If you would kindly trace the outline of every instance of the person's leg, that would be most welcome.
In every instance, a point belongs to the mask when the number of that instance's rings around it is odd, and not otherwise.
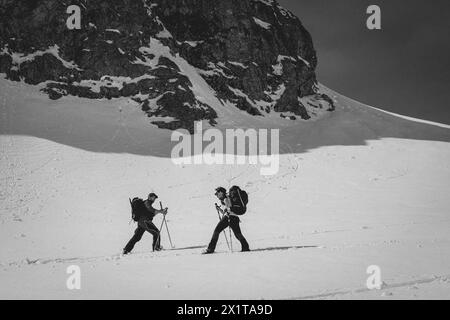
[[[227,217],[223,217],[220,222],[219,222],[215,228],[212,238],[208,246],[208,252],[214,252],[221,232],[226,228],[228,227],[228,219]]]
[[[146,227],[146,231],[147,231],[152,234],[153,238],[153,242],[152,249],[154,250],[158,250],[160,247],[160,232],[156,226],[150,221],[146,221],[145,223]]]
[[[139,227],[139,223],[138,226],[134,233],[133,237],[131,238],[123,250],[125,254],[131,252],[138,241],[140,241],[145,231],[145,229],[140,226]]]
[[[242,251],[249,251],[249,245],[242,233],[240,227],[240,221],[238,217],[232,216],[230,218],[230,226],[236,238],[240,241],[242,249]]]

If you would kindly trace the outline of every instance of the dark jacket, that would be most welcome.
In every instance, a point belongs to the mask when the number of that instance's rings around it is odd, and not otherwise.
[[[146,211],[144,209],[141,215],[141,218],[143,218],[146,220],[150,220],[151,222],[156,214],[156,210],[153,208],[151,203],[147,200],[144,201]]]

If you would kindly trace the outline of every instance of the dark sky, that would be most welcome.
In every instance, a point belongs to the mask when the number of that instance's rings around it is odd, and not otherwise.
[[[279,3],[297,15],[311,34],[318,54],[319,64],[317,71],[319,81],[338,92],[362,102],[387,110],[419,118],[450,124],[450,0],[444,0],[323,0],[279,0]],[[366,27],[366,9],[371,3],[381,7],[382,30],[369,31]]]

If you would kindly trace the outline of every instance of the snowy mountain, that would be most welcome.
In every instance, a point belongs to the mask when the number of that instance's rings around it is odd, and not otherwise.
[[[0,298],[115,299],[247,299],[450,298],[450,237],[449,232],[450,126],[394,114],[352,100],[316,82],[314,69],[317,62],[310,38],[297,19],[273,1],[223,1],[177,0],[146,2],[130,1],[89,1],[89,9],[79,2],[85,13],[82,30],[72,33],[64,29],[66,1],[14,2],[18,11],[12,10],[13,1],[5,0],[1,2],[0,110]],[[276,128],[280,130],[280,170],[275,176],[261,176],[258,164],[229,165],[175,165],[170,157],[172,128],[192,128],[192,121],[203,119],[204,128]],[[249,193],[249,205],[241,226],[253,252],[229,253],[222,235],[215,255],[204,256],[199,254],[207,244],[218,219],[214,206],[214,190],[219,184],[227,188],[238,184]],[[119,255],[136,228],[130,221],[129,197],[144,196],[155,191],[164,205],[169,207],[168,222],[175,249],[151,253],[151,236],[146,234],[130,256]],[[380,290],[367,289],[368,266],[379,266],[383,283]],[[81,290],[67,290],[68,266],[81,267]],[[227,15],[231,5],[238,7],[242,15]],[[170,249],[166,232],[162,232],[162,245]],[[25,17],[30,17],[29,24],[17,23]],[[238,41],[247,49],[240,53]],[[238,241],[233,240],[235,251],[239,250]],[[160,216],[154,221],[159,228]]]
[[[46,83],[43,89],[53,100],[69,95],[93,99],[129,97],[140,104],[140,108],[150,117],[150,122],[161,128],[186,128],[193,132],[193,121],[206,120],[213,125],[220,120],[216,107],[237,108],[256,116],[266,116],[273,112],[290,120],[315,118],[321,109],[333,111],[333,101],[317,89],[315,71],[317,60],[311,37],[299,19],[273,1],[248,0],[242,1],[223,0],[219,1],[200,0],[178,1],[116,1],[96,0],[86,5],[84,1],[48,1],[3,1],[0,13],[0,72],[6,73],[8,79],[34,84]],[[66,7],[78,3],[81,8],[82,25],[80,30],[69,30],[66,26]]]

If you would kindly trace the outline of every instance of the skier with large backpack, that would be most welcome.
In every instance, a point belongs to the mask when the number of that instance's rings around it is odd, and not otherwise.
[[[247,209],[248,194],[237,186],[233,186],[229,191],[228,196],[225,188],[221,187],[216,188],[215,194],[220,201],[223,209],[220,209],[224,214],[222,218],[217,225],[213,233],[213,235],[208,247],[203,253],[206,254],[210,254],[214,252],[220,233],[228,227],[230,227],[236,238],[240,241],[242,252],[250,251],[248,243],[242,233],[240,227],[240,220],[239,216],[244,215]]]
[[[145,201],[139,198],[135,198],[131,201],[132,213],[132,218],[138,225],[135,231],[133,236],[127,244],[123,250],[123,254],[127,254],[131,252],[138,241],[140,241],[145,231],[150,232],[153,236],[153,251],[159,251],[162,249],[160,245],[160,232],[156,226],[152,222],[153,218],[158,214],[166,214],[168,209],[168,208],[157,210],[151,206],[158,197],[155,193],[150,193]]]

